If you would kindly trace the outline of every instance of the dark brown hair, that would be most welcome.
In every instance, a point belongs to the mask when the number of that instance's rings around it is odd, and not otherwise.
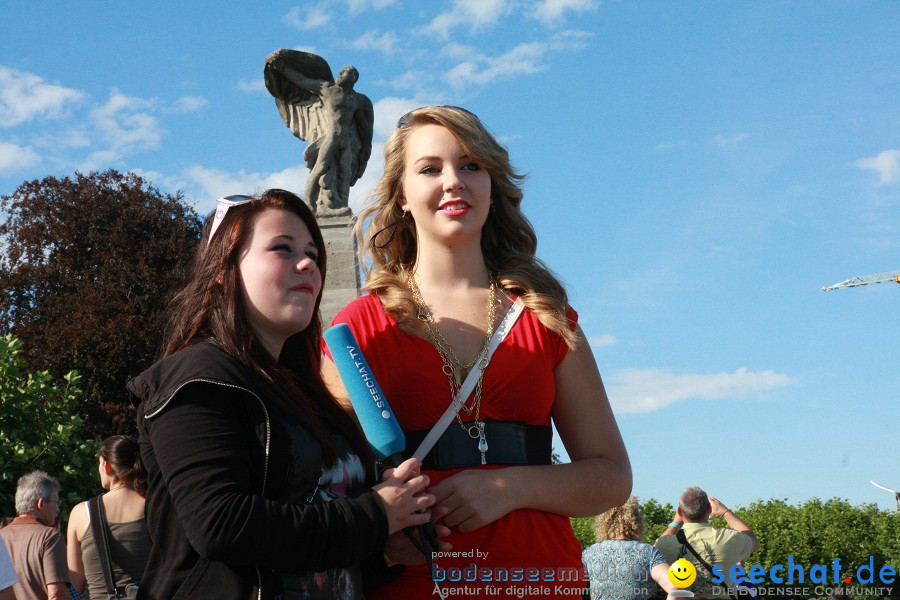
[[[142,496],[146,496],[147,486],[147,476],[140,455],[140,449],[138,443],[134,438],[122,435],[116,435],[107,438],[102,442],[98,452],[98,457],[101,457],[111,465],[114,477],[128,488],[134,490]]]
[[[368,448],[357,426],[328,390],[320,374],[322,325],[320,316],[321,290],[316,300],[313,317],[306,329],[286,339],[279,358],[272,357],[251,327],[243,300],[238,266],[240,250],[250,234],[258,215],[269,209],[285,210],[297,215],[306,226],[318,251],[317,262],[324,286],[327,268],[326,248],[320,229],[310,208],[295,193],[272,188],[250,202],[229,208],[210,243],[211,214],[207,220],[188,283],[173,299],[170,308],[172,313],[162,355],[167,356],[202,340],[212,341],[233,357],[251,368],[262,391],[276,403],[280,409],[301,422],[320,444],[326,464],[333,465],[337,455],[331,432],[341,433],[367,465],[369,456]]]

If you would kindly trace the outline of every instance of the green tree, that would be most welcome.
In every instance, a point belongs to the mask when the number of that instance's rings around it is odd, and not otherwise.
[[[58,384],[47,371],[29,371],[29,365],[23,357],[23,342],[11,335],[0,337],[0,516],[15,516],[14,496],[18,478],[31,471],[40,469],[57,478],[62,486],[61,504],[71,507],[73,503],[93,494],[98,487],[95,455],[97,444],[83,440],[80,434],[82,422],[77,409],[81,398],[80,377],[75,371],[66,374]]]
[[[115,433],[134,433],[134,413],[125,390],[125,382],[151,364],[159,352],[166,319],[165,308],[173,287],[179,283],[194,253],[201,230],[201,220],[179,195],[163,195],[138,175],[109,171],[59,179],[52,177],[24,183],[15,192],[0,198],[0,213],[6,217],[0,225],[0,330],[10,331],[25,342],[26,359],[36,368],[48,370],[57,379],[74,368],[82,372],[85,401],[77,410],[85,419],[85,428],[91,437],[102,438]]]
[[[575,536],[583,549],[586,548],[595,542],[594,523],[595,517],[587,517],[585,518],[570,518],[570,522],[572,526]]]
[[[834,559],[840,559],[841,577],[850,577],[854,583],[857,567],[869,564],[870,556],[876,573],[886,564],[900,569],[900,513],[881,511],[873,504],[855,506],[844,500],[835,498],[825,501],[813,498],[796,507],[783,500],[758,501],[739,511],[740,516],[754,531],[762,543],[760,549],[750,557],[748,564],[762,564],[768,574],[773,565],[786,563],[789,556],[793,556],[794,563],[808,566],[818,564],[828,565],[829,584],[834,574],[831,569]]]
[[[647,529],[645,539],[646,543],[654,543],[672,520],[675,513],[675,508],[669,503],[662,504],[655,499],[651,498],[641,504],[641,511],[647,525]]]
[[[647,525],[647,529],[644,541],[653,544],[670,521],[675,510],[669,503],[663,504],[652,498],[640,504],[641,512]],[[571,518],[570,521],[576,537],[583,549],[595,542],[594,524],[594,516],[584,518]]]

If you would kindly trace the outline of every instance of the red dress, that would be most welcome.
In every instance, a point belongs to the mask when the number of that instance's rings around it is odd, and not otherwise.
[[[465,587],[481,596],[490,595],[499,587],[499,597],[508,597],[506,590],[511,586],[520,587],[529,597],[578,599],[572,588],[583,587],[581,549],[567,517],[539,510],[524,509],[515,511],[475,531],[464,533],[452,528],[448,539],[458,556],[434,558],[435,574],[443,589]],[[336,315],[333,322],[349,325],[402,428],[406,432],[430,429],[451,402],[448,380],[442,371],[443,363],[436,349],[426,340],[402,331],[392,317],[386,314],[379,299],[373,294],[356,299]],[[549,426],[555,394],[554,369],[566,356],[567,346],[559,336],[546,328],[529,310],[525,310],[507,337],[493,355],[483,379],[481,418],[512,421]],[[407,566],[402,576],[390,584],[367,594],[367,598],[402,599],[432,598],[435,590],[427,565]],[[462,469],[426,471],[433,485]],[[570,308],[569,316],[573,328],[578,317]],[[471,468],[504,468],[497,465]],[[449,427],[459,427],[458,421]]]

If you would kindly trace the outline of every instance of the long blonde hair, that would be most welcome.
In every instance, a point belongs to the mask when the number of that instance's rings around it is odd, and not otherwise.
[[[400,207],[407,143],[412,130],[418,125],[435,124],[446,128],[457,138],[469,157],[490,174],[492,207],[481,233],[481,248],[487,269],[503,289],[518,296],[546,327],[560,335],[571,349],[575,347],[576,336],[570,327],[566,312],[568,305],[565,289],[554,275],[536,256],[537,238],[532,226],[520,209],[523,193],[520,183],[525,177],[514,170],[507,151],[472,113],[461,108],[445,106],[430,106],[417,109],[403,118],[403,123],[388,139],[384,148],[384,171],[368,203],[359,214],[355,229],[359,244],[360,262],[366,273],[365,289],[378,295],[387,312],[405,329],[415,329],[418,312],[405,280],[416,262],[417,246],[415,223]]]

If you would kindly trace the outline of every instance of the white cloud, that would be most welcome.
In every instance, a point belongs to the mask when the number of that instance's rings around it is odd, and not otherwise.
[[[727,147],[734,146],[749,138],[749,134],[744,132],[726,136],[717,134],[715,139],[718,146],[723,147]]]
[[[533,12],[533,16],[546,25],[552,25],[562,20],[568,11],[580,13],[595,9],[600,3],[596,0],[540,0]]]
[[[0,173],[11,173],[28,168],[40,162],[41,158],[31,147],[23,147],[16,144],[0,141]]]
[[[656,369],[635,369],[619,371],[607,379],[607,391],[614,410],[617,414],[651,412],[678,402],[694,399],[719,400],[744,397],[791,384],[790,377],[770,371],[751,372],[741,368],[733,373],[701,374],[675,374],[668,370]]]
[[[509,2],[505,0],[455,0],[451,8],[435,17],[428,25],[417,31],[424,35],[436,35],[443,39],[448,38],[452,29],[456,27],[465,25],[470,28],[470,32],[489,27],[498,22],[499,18],[509,10]]]
[[[90,136],[84,130],[80,125],[73,128],[54,131],[50,134],[40,134],[33,137],[31,141],[36,147],[56,150],[78,148],[88,148],[91,144]]]
[[[233,194],[256,194],[273,187],[277,187],[289,190],[302,196],[303,188],[308,172],[303,165],[289,167],[277,172],[269,173],[246,172],[242,170],[235,173],[221,169],[207,167],[200,165],[193,165],[185,168],[176,175],[166,175],[153,172],[142,173],[164,189],[182,191],[202,216],[215,209],[215,200],[222,196]]]
[[[531,74],[546,70],[547,66],[541,63],[541,59],[549,51],[549,47],[542,43],[522,43],[498,57],[482,57],[457,64],[444,75],[444,79],[451,85],[458,89],[472,84],[483,85],[502,79],[507,79],[518,75]]]
[[[588,339],[589,345],[595,348],[608,347],[615,345],[617,342],[616,338],[612,335],[608,334],[593,336]]]
[[[328,11],[325,3],[321,3],[317,5],[306,6],[302,9],[299,7],[295,7],[288,12],[283,19],[286,24],[299,30],[304,31],[320,28],[330,23],[332,17]]]
[[[244,79],[239,80],[236,86],[239,90],[248,93],[268,93],[265,86],[265,82],[263,78],[250,80]]]
[[[356,15],[369,9],[370,5],[373,10],[381,10],[395,4],[397,0],[345,0],[350,14],[352,15]]]
[[[175,101],[169,108],[167,112],[182,113],[188,113],[197,111],[207,106],[208,102],[204,97],[196,96],[183,96]]]
[[[272,187],[287,189],[302,197],[309,170],[301,163],[276,172],[267,173],[239,171],[233,172],[201,165],[193,165],[185,168],[176,175],[168,175],[157,172],[135,170],[163,189],[172,192],[179,190],[184,192],[186,198],[203,217],[215,208],[215,199],[230,194],[258,194]],[[364,201],[371,193],[382,172],[381,160],[370,160],[367,170],[350,192],[350,205],[354,212],[358,212]],[[381,157],[383,150],[383,143],[374,143],[372,157]]]
[[[373,106],[375,119],[374,124],[374,130],[376,139],[386,140],[396,128],[398,119],[407,112],[422,105],[413,99],[390,97],[379,99]],[[381,155],[377,154],[373,151],[367,168],[371,169],[374,162],[381,162]]]
[[[468,59],[453,67],[443,76],[450,85],[458,89],[471,85],[484,85],[499,80],[512,78],[521,75],[528,75],[544,71],[548,68],[544,61],[545,56],[552,52],[570,51],[584,48],[591,34],[583,31],[570,30],[554,35],[548,42],[535,42],[519,44],[501,55],[492,57],[481,54],[475,49],[457,44],[447,44],[442,50],[443,55],[453,57],[464,57]]]
[[[427,81],[429,74],[423,71],[414,70],[408,71],[397,77],[386,82],[386,84],[395,89],[404,90],[420,90]]]
[[[476,47],[455,42],[451,42],[446,44],[441,48],[440,53],[441,56],[450,60],[464,60],[480,55],[480,51]]]
[[[157,107],[157,101],[126,96],[114,89],[104,105],[91,111],[89,119],[107,148],[91,153],[80,167],[85,170],[105,168],[127,155],[141,150],[158,148],[164,133],[153,112]]]
[[[398,37],[394,33],[389,31],[379,35],[377,30],[371,30],[351,42],[351,47],[363,50],[373,50],[381,53],[389,57],[398,51]]]
[[[85,95],[80,91],[47,82],[39,76],[0,66],[0,127],[13,127],[40,116],[49,117],[61,116],[68,105],[82,99]]]
[[[677,142],[670,142],[660,143],[656,145],[656,150],[660,152],[666,152],[671,150],[677,147],[686,145],[687,144],[686,140],[681,140]]]
[[[580,30],[568,30],[559,32],[552,37],[549,43],[549,48],[554,51],[573,51],[585,48],[593,34],[589,32]]]
[[[292,49],[309,53],[314,54],[319,54],[318,50],[315,46],[305,45],[299,45],[292,47]]]
[[[368,0],[346,0],[346,2],[348,9],[350,15],[356,15],[364,11],[368,8]]]
[[[215,198],[230,194],[252,193],[259,193],[271,187],[278,187],[290,190],[301,196],[304,183],[309,172],[304,166],[296,165],[274,173],[248,173],[242,170],[237,173],[229,173],[220,169],[216,169],[199,166],[190,167],[184,171],[185,175],[194,182],[202,193],[200,205],[204,202],[208,203],[207,209],[212,210]]]
[[[873,170],[879,174],[879,179],[881,184],[891,184],[900,182],[900,150],[894,149],[881,151],[877,156],[871,157],[866,157],[856,160],[854,165],[862,169]]]

